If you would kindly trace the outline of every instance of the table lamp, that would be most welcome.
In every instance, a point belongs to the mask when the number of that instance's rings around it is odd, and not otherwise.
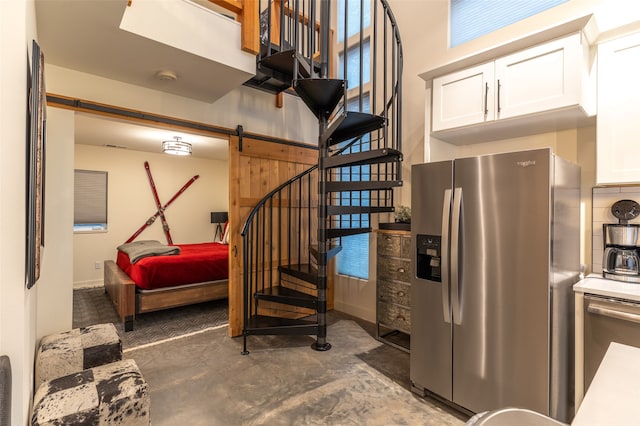
[[[222,229],[221,224],[226,223],[228,220],[228,212],[211,212],[210,214],[212,224],[217,224],[216,230],[214,236],[214,241],[216,241],[216,238],[218,234],[219,231],[221,241],[223,237],[223,233]]]

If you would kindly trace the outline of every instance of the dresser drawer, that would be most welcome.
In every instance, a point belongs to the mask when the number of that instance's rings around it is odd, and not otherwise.
[[[378,234],[377,239],[377,254],[380,256],[387,256],[400,257],[401,253],[401,237],[397,235],[382,234]]]
[[[378,301],[377,306],[377,318],[379,322],[389,327],[408,333],[410,333],[411,328],[410,309],[401,306]]]
[[[378,257],[377,272],[378,279],[400,281],[410,283],[410,264],[409,260],[394,258]]]
[[[382,302],[388,302],[403,305],[409,308],[411,304],[410,291],[410,285],[397,282],[391,282],[378,280],[377,287],[378,285],[378,300]]]
[[[409,237],[401,237],[401,246],[400,257],[407,259],[411,259],[411,238]]]

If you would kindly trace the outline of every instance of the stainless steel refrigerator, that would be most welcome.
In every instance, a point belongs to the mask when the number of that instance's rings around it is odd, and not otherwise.
[[[528,408],[566,422],[573,417],[573,304],[572,285],[579,280],[580,167],[555,156],[549,148],[414,165],[412,169],[412,239],[411,338],[410,371],[413,391],[421,395],[432,394],[474,413],[510,406]]]

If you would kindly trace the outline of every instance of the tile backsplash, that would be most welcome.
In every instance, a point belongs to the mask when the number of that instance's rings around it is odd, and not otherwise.
[[[603,239],[603,224],[608,223],[618,223],[618,219],[611,213],[611,206],[617,201],[624,199],[629,199],[640,203],[640,186],[626,186],[622,187],[594,187],[592,191],[592,273],[602,273]],[[635,219],[628,222],[630,223],[640,223],[640,217]]]

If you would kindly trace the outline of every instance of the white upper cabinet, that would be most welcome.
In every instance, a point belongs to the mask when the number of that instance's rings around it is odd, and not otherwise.
[[[589,47],[580,31],[570,35],[494,59],[490,62],[451,73],[433,79],[431,118],[431,130],[436,137],[449,142],[463,144],[575,127],[595,114],[595,86],[591,71],[592,61],[589,54]]]
[[[432,127],[434,131],[481,123],[495,119],[494,96],[494,62],[480,65],[434,79],[433,84],[433,118]]]
[[[597,184],[640,183],[640,32],[598,45],[598,106],[597,129]]]
[[[581,77],[580,34],[575,34],[568,37],[553,41],[495,60],[496,98],[496,114],[498,119],[513,117],[566,107],[577,106],[581,105]]]

